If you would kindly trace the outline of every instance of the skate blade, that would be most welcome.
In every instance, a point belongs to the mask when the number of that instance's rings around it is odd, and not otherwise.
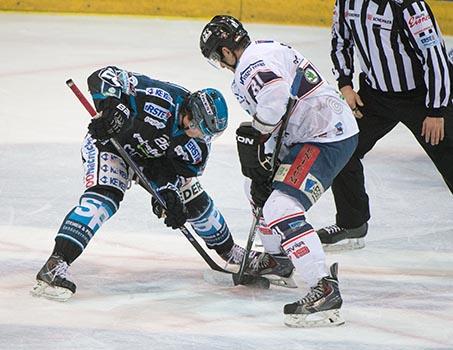
[[[233,274],[226,273],[218,271],[211,270],[203,271],[203,278],[208,284],[224,287],[233,287],[237,285],[233,279]],[[269,280],[263,277],[254,277],[249,275],[245,275],[243,281],[244,282],[239,285],[243,285],[250,288],[263,289],[269,289],[270,284]]]
[[[365,247],[365,239],[363,238],[352,238],[350,239],[346,239],[333,244],[323,244],[323,248],[325,252],[337,252],[341,251],[352,250],[361,249]]]
[[[289,277],[284,277],[276,275],[263,275],[261,276],[269,280],[270,284],[286,288],[298,288],[298,286],[293,277],[294,273],[294,269],[293,271]]]
[[[66,288],[50,286],[50,285],[43,281],[37,281],[30,292],[31,295],[35,297],[43,297],[47,299],[52,300],[64,302],[71,298],[73,294],[73,292]]]
[[[344,319],[340,315],[339,309],[334,309],[332,310],[318,312],[311,314],[290,314],[285,316],[284,324],[289,327],[296,328],[303,328],[326,327],[338,326],[345,323]]]

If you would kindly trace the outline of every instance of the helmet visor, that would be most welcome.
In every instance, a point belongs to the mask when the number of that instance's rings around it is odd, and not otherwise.
[[[222,56],[219,52],[215,51],[213,51],[209,56],[207,59],[209,63],[213,66],[218,69],[221,69],[222,67],[221,62],[222,64]]]

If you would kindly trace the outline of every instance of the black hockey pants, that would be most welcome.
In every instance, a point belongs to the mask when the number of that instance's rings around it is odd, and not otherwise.
[[[408,127],[443,177],[449,189],[453,194],[453,107],[449,110],[448,115],[444,118],[445,124],[445,135],[444,140],[434,147],[427,143],[421,138],[422,124],[427,115],[425,111],[425,91],[406,93],[384,93],[371,89],[361,78],[359,94],[365,106],[361,110],[364,117],[357,120],[360,130],[358,146],[350,160],[333,182],[332,187],[337,211],[336,220],[337,225],[346,228],[352,228],[359,227],[370,219],[369,199],[364,186],[365,179],[361,160],[367,152],[371,150],[378,140],[387,134],[400,122]]]

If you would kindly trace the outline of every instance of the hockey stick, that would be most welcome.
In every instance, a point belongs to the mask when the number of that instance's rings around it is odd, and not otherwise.
[[[166,205],[153,186],[130,156],[116,139],[112,137],[109,141],[111,142],[124,160],[139,178],[140,182],[147,191],[155,198],[156,198],[161,206],[166,210]],[[209,266],[212,270],[228,273],[233,273],[222,268],[210,257],[193,236],[184,224],[179,229],[189,241]],[[92,117],[97,118],[98,114],[91,104],[79,89],[72,79],[68,79],[66,84],[72,91]]]
[[[275,175],[276,171],[276,165],[281,148],[283,136],[289,120],[289,115],[297,100],[297,95],[304,72],[302,68],[298,67],[296,71],[296,74],[290,89],[290,95],[285,113],[282,118],[281,125],[277,136],[275,149],[272,155],[271,161],[272,169],[272,179]],[[235,285],[243,284],[244,273],[249,264],[249,257],[256,234],[256,227],[262,214],[262,207],[260,207],[255,211],[246,246],[246,250],[241,263],[238,273],[233,274],[233,281]]]

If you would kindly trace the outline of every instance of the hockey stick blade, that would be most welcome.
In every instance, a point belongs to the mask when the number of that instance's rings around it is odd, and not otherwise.
[[[228,288],[238,286],[233,280],[235,274],[229,271],[226,273],[220,271],[210,270],[205,270],[203,273],[203,279],[209,284]],[[244,281],[239,285],[243,286],[247,288],[258,289],[269,289],[270,285],[267,280],[267,279],[260,276],[245,275]]]

